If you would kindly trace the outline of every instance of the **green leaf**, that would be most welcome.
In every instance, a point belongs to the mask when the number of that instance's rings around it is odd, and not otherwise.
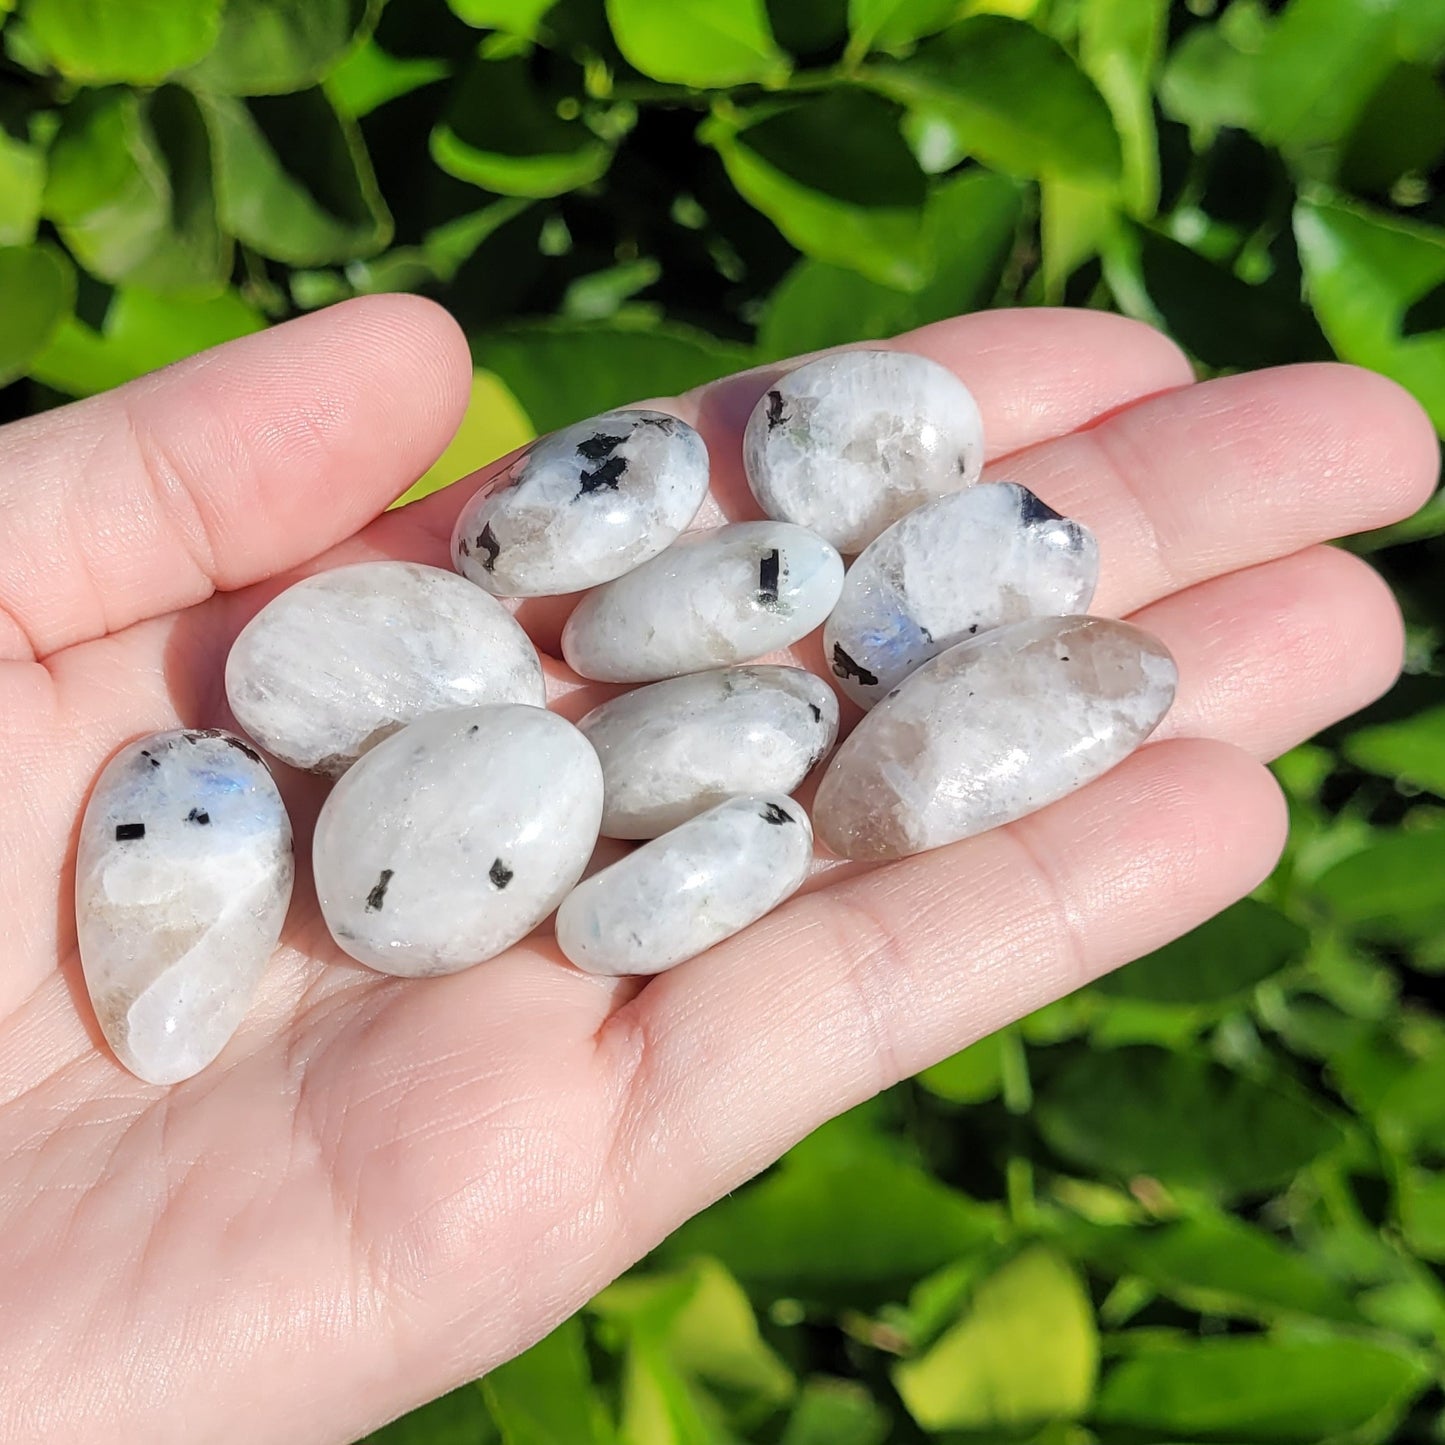
[[[1401,1171],[1397,1184],[1397,1208],[1406,1242],[1412,1253],[1424,1259],[1437,1262],[1445,1260],[1445,1175],[1419,1168],[1410,1167]]]
[[[1403,176],[1410,172],[1428,173],[1445,155],[1445,89],[1431,68],[1401,64],[1386,76],[1366,103],[1348,137],[1339,161],[1339,178],[1347,188],[1357,192],[1386,192]]]
[[[908,62],[877,62],[864,73],[869,84],[903,104],[946,121],[957,132],[961,148],[998,168],[1022,176],[1060,175],[1075,180],[1116,181],[1122,170],[1121,146],[1104,99],[1060,43],[1022,22],[999,16],[980,15],[964,21],[922,45]]]
[[[1300,961],[1309,943],[1309,933],[1270,905],[1246,898],[1179,940],[1098,981],[1093,987],[1100,993],[1170,1004],[1216,1004],[1235,1000],[1268,977]]]
[[[891,1424],[888,1416],[861,1384],[848,1380],[814,1377],[807,1381],[780,1441],[780,1445],[883,1445],[890,1438]]]
[[[1424,788],[1445,798],[1445,705],[1424,710],[1401,720],[1360,729],[1346,738],[1341,748],[1345,755],[1356,766]]]
[[[611,160],[611,148],[579,120],[564,120],[557,114],[558,97],[542,93],[533,81],[531,65],[521,56],[493,61],[478,60],[454,88],[447,114],[432,133],[431,150],[434,161],[451,176],[501,194],[529,197],[552,197],[594,182],[606,172]]]
[[[468,1384],[405,1416],[365,1438],[359,1445],[489,1445],[498,1438],[487,1414],[481,1391],[476,1384]]]
[[[825,97],[781,108],[767,108],[759,120],[718,111],[700,131],[700,138],[716,148],[738,192],[771,219],[788,240],[810,257],[854,270],[882,285],[917,290],[930,273],[922,219],[927,181],[898,129],[896,114],[883,100],[859,91],[839,91]]]
[[[593,1387],[582,1323],[575,1316],[521,1355],[491,1372],[481,1381],[481,1390],[505,1445],[607,1445],[613,1438],[610,1422]]]
[[[1384,937],[1415,937],[1445,921],[1445,829],[1415,832],[1385,833],[1377,841],[1335,863],[1317,879],[1314,888],[1338,922]]]
[[[10,133],[0,125],[0,246],[23,246],[34,240],[41,211],[46,171],[45,158],[39,147]]]
[[[622,1387],[622,1415],[618,1437],[619,1445],[738,1445],[736,1438],[725,1427],[719,1409],[672,1364],[661,1344],[651,1337],[634,1338],[627,1349]]]
[[[511,390],[540,433],[550,431],[596,413],[637,400],[679,392],[750,365],[751,353],[680,326],[634,328],[614,321],[606,324],[546,323],[519,325],[478,336],[473,350],[480,363],[496,373]]]
[[[276,94],[306,89],[327,76],[374,27],[385,0],[226,0],[219,37],[214,47],[188,78],[199,87],[227,95]]]
[[[774,41],[763,0],[606,0],[606,14],[619,50],[633,67],[656,80],[701,88],[737,86],[748,82],[780,83],[787,75],[787,60]]]
[[[1081,1280],[1063,1257],[1037,1246],[1011,1260],[978,1287],[963,1318],[922,1355],[894,1367],[894,1384],[914,1419],[926,1430],[1009,1430],[1084,1415],[1092,1399],[1098,1367],[1098,1338],[1092,1307]]]
[[[327,78],[325,88],[339,114],[352,119],[359,119],[386,103],[446,77],[451,72],[446,60],[423,57],[393,57],[370,39],[353,51]]]
[[[1080,12],[1079,57],[1082,68],[1098,88],[1110,108],[1122,150],[1122,194],[1127,208],[1137,217],[1147,219],[1154,214],[1159,196],[1158,145],[1154,119],[1154,77],[1161,58],[1169,11],[1168,0],[1134,0],[1122,5],[1116,0],[1086,0]]]
[[[142,85],[154,84],[201,59],[216,41],[221,22],[221,0],[29,0],[24,17],[31,40],[58,71],[69,79],[92,85],[118,82]]]
[[[1430,414],[1438,430],[1445,431],[1445,331],[1405,338],[1400,332],[1407,309],[1445,282],[1445,232],[1340,203],[1302,201],[1295,209],[1295,230],[1313,309],[1340,358],[1383,372],[1411,390]]]
[[[479,369],[474,375],[469,404],[460,426],[444,452],[428,470],[394,505],[401,506],[437,491],[532,440],[537,435],[530,421],[506,386],[492,373]]]
[[[293,265],[316,266],[372,255],[384,248],[391,235],[391,217],[376,185],[370,162],[354,124],[338,115],[322,90],[313,89],[286,96],[243,98],[202,96],[216,149],[218,189],[223,223],[238,239],[261,254]],[[296,145],[298,135],[306,138],[305,146]]]
[[[75,297],[75,276],[68,259],[58,249],[46,244],[24,247],[0,247],[0,313],[6,320],[0,331],[0,386],[26,373],[72,311]]]
[[[916,1081],[930,1093],[952,1103],[969,1106],[997,1096],[1002,1084],[1002,1063],[1005,1032],[1001,1031],[985,1037],[966,1049],[921,1072]]]
[[[180,300],[124,288],[115,293],[99,333],[75,318],[67,319],[42,354],[33,363],[32,374],[47,385],[71,395],[84,396],[105,390],[212,346],[264,328],[266,318],[232,291],[206,300]]]
[[[849,0],[850,56],[860,56],[872,49],[889,50],[898,49],[947,26],[956,16],[960,8],[958,0]]]
[[[1143,1353],[1118,1365],[1105,1379],[1094,1417],[1100,1423],[1133,1427],[1163,1438],[1228,1438],[1313,1444],[1369,1425],[1378,1440],[1429,1380],[1430,1371],[1419,1357],[1363,1337],[1220,1339]]]
[[[536,37],[540,23],[547,13],[557,4],[557,0],[447,0],[451,10],[464,22],[475,27],[494,29],[529,39]]]
[[[1034,1118],[1052,1150],[1076,1164],[1124,1179],[1146,1176],[1225,1198],[1261,1192],[1286,1182],[1298,1170],[1342,1141],[1341,1125],[1311,1101],[1289,1090],[1249,1080],[1205,1059],[1145,1045],[1095,1053],[1078,1052],[1040,1088]]]
[[[1258,126],[1258,87],[1259,51],[1264,44],[1266,23],[1262,7],[1235,2],[1220,23],[1192,28],[1170,53],[1160,80],[1160,102],[1166,114],[1184,122],[1203,137],[1223,127],[1252,131]],[[1231,18],[1250,16],[1250,25],[1228,24]]]

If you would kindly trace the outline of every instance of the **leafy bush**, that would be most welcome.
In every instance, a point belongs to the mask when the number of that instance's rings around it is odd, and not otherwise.
[[[1445,4],[1435,0],[1190,0],[450,0],[137,0],[0,0],[0,382],[7,415],[102,388],[206,345],[356,292],[415,288],[441,297],[469,329],[479,364],[478,405],[429,486],[532,434],[606,406],[695,383],[754,362],[994,305],[1057,302],[1116,308],[1166,327],[1209,372],[1334,354],[1401,379],[1445,428]],[[377,1442],[671,1445],[749,1440],[818,1445],[924,1440],[1364,1442],[1445,1438],[1445,1030],[1438,1008],[1445,962],[1444,506],[1356,543],[1390,575],[1410,618],[1410,676],[1388,701],[1278,764],[1295,816],[1288,859],[1259,894],[1174,946],[970,1049],[820,1131],[766,1176],[683,1228],[653,1258],[521,1359],[378,1434]]]

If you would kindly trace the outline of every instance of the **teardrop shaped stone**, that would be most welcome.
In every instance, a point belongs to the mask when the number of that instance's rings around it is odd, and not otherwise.
[[[452,572],[402,561],[376,561],[342,567],[302,580],[276,597],[240,632],[228,656],[225,676],[227,696],[236,719],[263,748],[289,765],[335,777],[384,736],[428,713],[472,705],[512,702],[545,705],[542,668],[530,639],[503,605]]]
[[[499,705],[432,714],[395,733],[362,757],[338,782],[320,812],[313,841],[313,864],[320,909],[336,942],[348,955],[385,973],[412,978],[451,973],[491,958],[522,938],[551,912],[580,877],[596,842],[602,806],[602,775],[595,751],[575,727],[554,713],[525,705]]]
[[[142,1080],[170,1085],[191,1077],[215,1059],[241,1023],[282,930],[295,874],[291,826],[281,798],[261,757],[242,740],[218,730],[176,731],[153,734],[122,749],[102,770],[85,812],[80,832],[76,877],[77,932],[84,976],[102,1031],[119,1060]]]
[[[754,659],[787,647],[820,626],[837,601],[843,579],[843,564],[834,547],[803,527],[776,522],[730,524],[689,535],[640,568],[588,594],[572,612],[562,634],[562,651],[569,665],[584,677],[614,682],[646,682]]]
[[[604,583],[625,573],[662,551],[686,528],[701,505],[709,484],[709,458],[700,434],[679,419],[646,409],[610,412],[562,429],[531,446],[500,478],[485,486],[461,512],[452,541],[454,564],[465,577],[499,597],[565,594]]]
[[[766,514],[812,528],[843,553],[857,553],[900,517],[932,498],[970,486],[980,477],[984,456],[983,423],[971,392],[951,371],[925,357],[902,352],[864,349],[835,353],[810,362],[780,378],[753,410],[745,431],[744,454],[748,483]]]
[[[1013,483],[988,483],[935,500],[904,516],[873,541],[848,569],[840,599],[824,628],[824,652],[845,693],[868,709],[929,658],[982,631],[1030,617],[1084,613],[1092,599],[1099,572],[1098,546],[1091,532],[1080,523],[1060,516],[1025,488]]]
[[[857,860],[892,860],[948,844],[1025,816],[1081,787],[1114,767],[1155,729],[1173,700],[1177,677],[1175,663],[1160,641],[1130,624],[1096,617],[1027,619],[958,645],[925,664],[868,714],[839,749],[819,786],[813,811],[819,837],[836,855]]]
[[[628,839],[651,839],[736,794],[791,793],[832,746],[838,726],[838,702],[830,686],[814,674],[801,668],[762,664],[709,671],[663,681],[625,693],[588,713],[578,725],[601,759],[604,783],[603,835]]]
[[[793,894],[807,877],[813,857],[812,834],[804,809],[791,797],[762,795],[733,798],[666,833],[581,883],[561,904],[556,922],[558,946],[577,967],[596,975],[656,974],[677,965],[752,924]]]

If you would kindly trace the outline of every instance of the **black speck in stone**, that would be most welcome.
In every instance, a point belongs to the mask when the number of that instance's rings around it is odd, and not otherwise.
[[[615,456],[611,456],[593,471],[581,471],[579,479],[579,489],[578,496],[588,495],[604,488],[616,491],[628,465],[626,458]]]
[[[468,736],[474,736],[478,734],[480,726],[479,724],[473,724],[468,729]]]
[[[822,717],[822,712],[820,707],[816,704],[809,703],[809,709],[815,722],[820,722]]]
[[[880,678],[856,662],[840,645],[835,643],[833,651],[832,670],[837,677],[844,678],[855,677],[862,686],[877,686]]]
[[[1067,655],[1062,655],[1060,660],[1066,663],[1070,662],[1071,658]]]
[[[394,875],[394,869],[382,869],[378,881],[369,892],[365,906],[366,912],[376,912],[382,909],[387,890],[390,882]]]
[[[499,856],[493,862],[489,870],[488,876],[493,885],[499,890],[505,889],[515,876],[514,871],[507,866]]]
[[[787,419],[784,399],[780,391],[772,390],[767,393],[767,423],[770,431],[783,424]]]
[[[476,540],[476,547],[483,553],[482,566],[489,572],[493,570],[500,550],[500,545],[492,526],[489,522]]]
[[[767,803],[759,814],[768,824],[780,825],[796,822],[788,812],[778,805],[773,803]]]
[[[597,433],[577,445],[576,451],[589,462],[596,463],[612,456],[617,447],[625,441],[626,437]]]
[[[1026,488],[1021,488],[1020,509],[1020,520],[1026,526],[1035,526],[1051,521],[1061,520],[1061,514],[1051,508]]]
[[[462,537],[458,543],[458,554],[463,557],[468,557],[471,553],[471,548],[470,543],[466,537]]]
[[[928,644],[932,644],[934,640],[933,636],[930,630],[920,624],[919,631],[924,642]]]
[[[146,836],[146,826],[143,822],[120,824],[115,828],[115,841],[132,841],[142,839]]]
[[[777,605],[779,597],[780,554],[778,549],[773,549],[761,557],[759,567],[758,601],[764,606],[773,607]]]
[[[263,766],[263,761],[259,753],[243,741],[218,728],[188,730],[183,735],[188,743],[194,744],[202,740],[218,739],[224,742],[226,746],[238,751],[252,761]]]
[[[145,759],[152,768],[159,768],[161,765],[160,760],[147,750],[141,750],[140,756]]]
[[[210,824],[209,812],[196,808],[191,808],[185,821],[202,826],[206,826]]]
[[[676,432],[678,425],[677,419],[667,416],[638,417],[638,425],[654,427],[665,434],[671,435]]]
[[[969,625],[968,633],[971,637],[978,633],[980,625],[977,623]]]

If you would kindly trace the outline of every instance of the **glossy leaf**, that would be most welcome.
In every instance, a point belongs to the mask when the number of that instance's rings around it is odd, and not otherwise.
[[[391,219],[353,124],[339,116],[321,90],[309,90],[286,96],[242,98],[203,96],[216,151],[218,188],[222,218],[229,231],[261,254],[296,265],[320,265],[372,255],[384,247],[391,234]],[[308,136],[304,150],[295,146],[296,135]]]
[[[849,0],[850,54],[861,55],[874,48],[885,50],[896,49],[944,28],[956,17],[959,8],[958,0]]]
[[[1425,788],[1445,798],[1445,705],[1423,710],[1400,720],[1361,729],[1351,734],[1342,745],[1344,753],[1354,765]]]
[[[965,1105],[980,1103],[997,1095],[1002,1085],[1002,1057],[1006,1034],[999,1030],[936,1065],[922,1071],[917,1077],[917,1083],[930,1093],[951,1103]]]
[[[922,45],[907,62],[878,62],[867,70],[867,78],[878,90],[917,110],[937,116],[957,130],[961,147],[989,164],[1021,176],[1055,175],[1108,182],[1119,178],[1122,164],[1120,142],[1103,98],[1061,44],[1024,22],[984,14],[964,21]]]
[[[528,38],[534,38],[543,19],[556,4],[558,0],[448,0],[449,6],[457,16],[468,24],[481,28],[495,29]]]
[[[962,1319],[922,1355],[894,1367],[894,1384],[914,1419],[927,1430],[1005,1431],[1083,1415],[1091,1402],[1098,1366],[1097,1330],[1089,1297],[1075,1271],[1055,1252],[1037,1246],[1016,1257],[979,1285]]]
[[[29,0],[24,15],[29,37],[52,65],[69,79],[92,85],[113,82],[151,85],[200,60],[212,47],[220,30],[222,0]]]
[[[1295,1337],[1214,1340],[1143,1353],[1116,1366],[1104,1381],[1095,1415],[1097,1422],[1149,1431],[1157,1439],[1234,1439],[1310,1443],[1372,1425],[1379,1439],[1430,1378],[1430,1370],[1421,1358],[1362,1337]]]
[[[861,1384],[847,1380],[816,1377],[806,1383],[780,1441],[780,1445],[883,1445],[890,1439],[891,1423],[887,1414]]]
[[[1040,1088],[1034,1119],[1049,1146],[1070,1163],[1124,1179],[1146,1176],[1227,1198],[1263,1191],[1286,1182],[1295,1172],[1342,1141],[1341,1125],[1312,1101],[1296,1093],[1248,1079],[1200,1057],[1140,1046],[1093,1053],[1077,1053]]]
[[[226,0],[219,36],[213,49],[192,73],[191,82],[205,89],[228,94],[275,94],[305,89],[325,78],[372,29],[386,0]]]
[[[582,1323],[574,1317],[516,1358],[492,1371],[481,1382],[482,1392],[505,1445],[608,1445],[614,1436],[600,1400],[593,1391]]]
[[[34,240],[41,211],[47,165],[40,149],[25,138],[12,135],[0,126],[0,246],[22,246]]]
[[[786,75],[787,59],[777,47],[770,28],[764,0],[607,0],[606,13],[617,45],[631,66],[656,80],[700,87],[727,87],[754,81],[779,81]]]
[[[1157,138],[1154,119],[1153,79],[1162,55],[1169,9],[1168,0],[1134,0],[1122,5],[1116,0],[1085,0],[1080,12],[1079,54],[1081,66],[1109,105],[1119,138],[1122,157],[1122,195],[1129,210],[1141,219],[1152,216],[1157,205],[1159,187]]]
[[[1341,859],[1321,875],[1313,887],[1335,918],[1342,923],[1386,936],[1415,936],[1445,920],[1445,829],[1385,834],[1369,846]]]
[[[468,1384],[440,1398],[366,1437],[358,1445],[491,1445],[499,1439],[486,1410],[481,1390],[476,1384]]]
[[[339,113],[351,119],[359,119],[386,103],[446,77],[450,71],[448,63],[441,59],[422,57],[399,58],[390,55],[371,40],[357,47],[327,78],[325,90]]]
[[[75,295],[74,271],[65,256],[52,246],[43,244],[29,247],[0,247],[0,313],[6,320],[0,331],[0,386],[27,372],[70,314]]]

